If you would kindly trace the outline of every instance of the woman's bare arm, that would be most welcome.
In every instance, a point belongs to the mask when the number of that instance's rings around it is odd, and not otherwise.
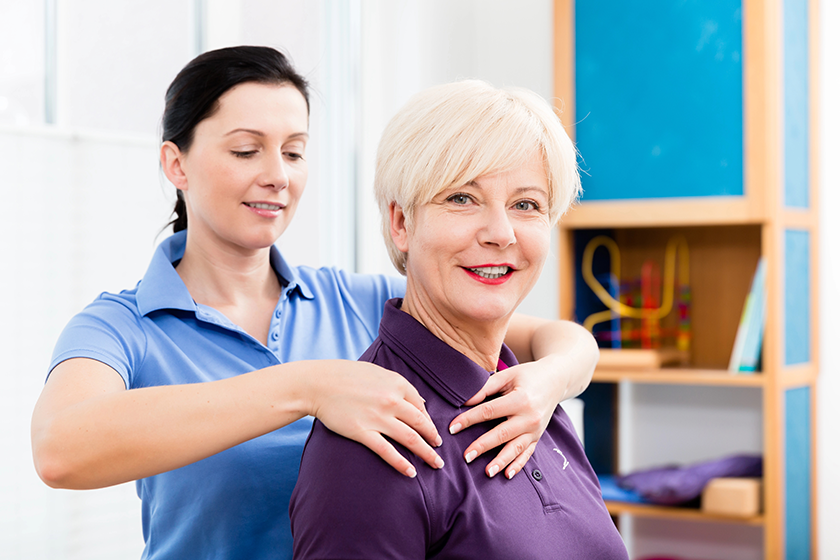
[[[535,361],[554,362],[555,371],[553,387],[555,395],[560,395],[560,401],[578,396],[586,389],[591,381],[599,356],[598,346],[592,334],[579,324],[564,320],[549,320],[515,313],[511,321],[505,341],[520,363]]]
[[[61,363],[53,370],[36,405],[31,428],[34,462],[40,477],[51,487],[80,489],[104,487],[141,478],[178,468],[279,428],[311,413],[336,432],[366,445],[399,471],[413,477],[413,468],[382,435],[391,437],[435,467],[443,464],[427,442],[437,445],[440,440],[417,391],[400,376],[368,363],[339,360],[300,361],[271,367],[214,382],[126,390],[122,379],[111,367],[94,360],[78,357]]]
[[[581,326],[569,321],[551,321],[523,315],[514,315],[505,341],[522,364],[494,374],[481,391],[468,401],[466,405],[478,405],[452,419],[450,431],[455,433],[471,425],[493,419],[507,419],[481,436],[465,450],[465,459],[469,462],[486,451],[504,444],[502,449],[486,468],[487,475],[493,477],[500,471],[510,478],[522,469],[530,457],[558,404],[583,392],[591,380],[599,354],[597,345],[591,334]],[[483,402],[489,395],[502,394],[499,398]]]

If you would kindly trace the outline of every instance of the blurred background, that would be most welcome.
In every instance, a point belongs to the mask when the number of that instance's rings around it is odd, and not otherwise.
[[[308,187],[293,224],[278,244],[291,263],[394,274],[382,245],[377,211],[371,193],[376,144],[387,120],[415,92],[432,85],[461,78],[480,78],[499,86],[522,86],[554,99],[553,0],[119,0],[0,0],[0,263],[1,354],[9,360],[0,372],[0,558],[63,560],[140,558],[142,542],[139,502],[132,484],[85,492],[51,490],[41,483],[33,469],[29,439],[30,414],[45,379],[53,345],[65,323],[99,293],[133,287],[143,274],[156,244],[164,238],[175,192],[158,170],[159,126],[165,89],[181,67],[202,51],[238,44],[270,45],[284,51],[313,85]],[[840,114],[832,99],[840,95],[840,42],[831,30],[840,24],[840,2],[822,0],[819,5],[819,144],[821,367],[817,405],[819,555],[825,559],[840,558],[840,541],[831,533],[840,520],[832,505],[840,500],[840,455],[833,440],[840,427],[840,412],[832,403],[840,396],[839,357],[833,354],[833,315],[840,312],[837,292],[840,258],[832,243],[840,239],[838,178]],[[629,538],[636,556],[653,553],[732,560],[761,558],[760,536],[735,534],[726,526],[647,521],[636,526]],[[550,259],[540,281],[520,311],[549,318],[558,317],[557,259]],[[670,398],[668,392],[646,391],[653,410]]]

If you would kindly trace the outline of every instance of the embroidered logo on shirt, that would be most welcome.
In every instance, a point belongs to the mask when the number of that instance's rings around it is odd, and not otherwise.
[[[553,450],[563,457],[564,462],[563,467],[564,471],[569,464],[569,462],[565,456],[562,452],[562,451],[555,447]]]

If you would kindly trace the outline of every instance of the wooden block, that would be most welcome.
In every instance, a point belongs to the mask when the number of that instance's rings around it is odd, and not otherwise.
[[[598,367],[605,369],[659,369],[664,365],[680,363],[684,363],[688,361],[687,353],[672,349],[607,349],[601,348]]]
[[[707,513],[737,517],[751,517],[759,514],[761,510],[761,478],[715,478],[710,481],[703,490],[701,501],[701,510]]]

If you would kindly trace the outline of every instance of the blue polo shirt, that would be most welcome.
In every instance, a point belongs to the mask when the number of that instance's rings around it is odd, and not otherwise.
[[[467,446],[491,426],[482,423],[453,436],[445,428],[489,378],[490,373],[434,336],[411,316],[398,309],[399,299],[387,303],[377,339],[361,358],[403,374],[418,390],[445,443],[438,450],[446,464],[442,470],[431,469],[404,448],[398,447],[418,471],[414,480],[400,475],[365,447],[335,434],[316,421],[302,458],[301,471],[290,505],[295,559],[388,559],[457,558],[506,559],[627,560],[628,554],[602,500],[599,484],[566,413],[558,407],[526,468],[510,481],[500,474],[491,479],[485,475],[485,467],[496,453],[488,452],[468,466],[462,457]],[[513,354],[503,345],[499,362],[510,365],[516,364]]]
[[[50,369],[68,358],[83,357],[101,361],[120,373],[128,389],[219,380],[273,365],[304,359],[357,359],[374,340],[385,300],[405,292],[404,279],[352,274],[329,268],[290,267],[273,246],[270,261],[284,287],[270,324],[268,346],[263,345],[214,309],[194,302],[174,267],[184,254],[186,231],[166,239],[156,250],[147,272],[136,288],[116,294],[104,293],[70,321],[57,342]],[[296,481],[301,453],[313,420],[306,417],[290,425],[187,466],[137,481],[137,490],[142,502],[143,532],[146,544],[143,558],[157,559],[279,559],[292,557],[288,512],[289,498]]]

